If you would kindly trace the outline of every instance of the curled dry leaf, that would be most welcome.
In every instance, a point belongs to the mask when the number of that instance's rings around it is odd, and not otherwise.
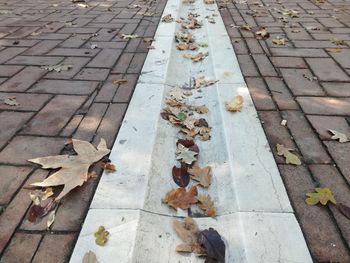
[[[338,45],[346,46],[346,42],[343,40],[341,40],[337,38],[332,38],[331,41],[333,44]]]
[[[112,83],[115,84],[124,84],[128,82],[128,80],[126,79],[118,79],[116,80],[112,80]]]
[[[296,11],[292,9],[288,10],[285,10],[283,13],[283,15],[287,15],[291,17],[292,18],[296,17],[295,18],[299,17],[299,13]]]
[[[48,217],[47,224],[47,229],[49,229],[54,222],[55,220],[56,210],[54,210],[50,212]]]
[[[214,203],[211,198],[210,195],[201,195],[203,196],[198,196],[197,199],[199,201],[198,205],[205,213],[207,215],[211,217],[216,217],[216,210],[214,204]]]
[[[191,110],[200,114],[205,114],[209,112],[209,109],[204,105],[200,106],[191,106],[190,109]]]
[[[193,43],[194,41],[192,34],[188,32],[182,30],[177,32],[176,31],[175,38],[176,41],[182,43],[180,42],[189,43]]]
[[[163,16],[161,20],[161,22],[170,23],[174,21],[174,19],[171,14],[170,14]]]
[[[204,3],[208,5],[214,4],[215,2],[215,0],[204,0]]]
[[[97,258],[95,253],[91,251],[87,252],[86,252],[83,259],[83,263],[98,263]]]
[[[181,25],[182,28],[185,29],[197,29],[202,27],[202,25],[196,18],[192,18],[191,20],[190,18],[188,22],[183,22]]]
[[[204,246],[206,251],[206,258],[207,256],[206,262],[210,262],[225,263],[225,244],[222,239],[220,235],[215,229],[211,228],[207,229],[209,230],[205,230],[201,231],[198,237],[198,241],[200,245]]]
[[[136,34],[132,35],[134,34],[121,34],[121,37],[125,40],[134,39],[140,37]]]
[[[239,96],[235,96],[233,100],[230,102],[226,102],[225,105],[227,110],[231,112],[240,112],[243,106],[243,103],[244,101],[242,96],[238,95]]]
[[[181,163],[181,167],[179,168],[175,166],[172,169],[172,176],[175,183],[179,186],[184,188],[188,185],[190,180],[190,176],[188,172],[187,171],[187,165],[183,163]]]
[[[334,135],[330,138],[334,140],[339,140],[340,143],[350,142],[349,141],[348,137],[344,134],[335,130],[329,129],[329,133],[330,132]]]
[[[186,189],[181,187],[177,189],[174,189],[168,192],[165,197],[163,201],[171,207],[175,209],[179,208],[183,209],[187,209],[191,207],[191,205],[196,203],[198,202],[197,197],[198,193],[197,188],[196,186],[192,186],[188,192],[187,193]]]
[[[199,229],[195,220],[189,217],[187,217],[182,221],[174,220],[174,227],[175,231],[180,238],[184,243],[176,246],[176,251],[179,252],[186,252],[190,253],[193,252],[197,254],[201,255],[205,253],[205,252],[202,246],[198,244]]]
[[[59,200],[77,186],[81,186],[88,178],[88,170],[91,165],[99,160],[111,151],[107,148],[105,140],[102,138],[96,149],[93,145],[88,142],[79,140],[73,139],[73,147],[77,154],[72,156],[66,155],[51,156],[32,159],[28,161],[42,165],[42,169],[53,169],[62,168],[51,175],[43,181],[31,184],[32,186],[46,187],[62,185],[64,186],[62,191],[56,199]]]
[[[282,46],[286,45],[286,43],[288,40],[284,38],[278,37],[272,39],[272,43],[276,45],[284,45]]]
[[[194,43],[180,43],[176,45],[176,48],[181,51],[186,50],[191,50],[193,51],[198,49],[198,46]]]
[[[210,166],[208,166],[201,168],[195,163],[192,167],[188,169],[188,173],[190,174],[192,179],[199,182],[200,185],[206,188],[209,187],[212,181],[212,170]]]
[[[328,202],[329,201],[334,204],[338,204],[337,203],[330,189],[328,188],[315,188],[316,193],[308,193],[305,195],[309,197],[304,201],[309,205],[315,205],[319,203],[323,204],[321,205],[326,205]]]
[[[217,82],[219,81],[217,80],[207,80],[206,81],[205,76],[201,76],[197,78],[194,78],[193,81],[193,88],[198,89],[203,87],[207,87],[213,85]]]
[[[199,53],[195,55],[187,54],[183,55],[184,59],[185,58],[191,59],[194,62],[198,62],[204,60],[209,54],[208,52],[202,53],[204,52],[199,52]]]
[[[50,200],[45,206],[35,205],[32,206],[29,211],[28,221],[32,223],[34,223],[36,222],[38,218],[42,218],[52,211],[56,208],[58,204],[54,199],[50,199]]]
[[[100,226],[98,229],[98,230],[94,235],[95,239],[95,243],[100,246],[104,246],[107,242],[108,240],[109,232],[107,230],[106,231],[104,226]]]
[[[350,219],[350,207],[346,206],[345,204],[340,203],[336,205],[338,206],[337,207],[340,212],[346,217],[349,219]]]
[[[46,200],[54,194],[51,187],[49,187],[44,190],[45,191],[39,190],[34,190],[34,191],[29,193],[31,199],[35,205],[40,205],[42,201],[44,201]]]
[[[197,158],[198,152],[192,151],[188,148],[179,143],[177,146],[176,155],[177,155],[176,158],[178,160],[180,160],[185,163],[191,165],[195,160],[196,162]]]
[[[259,30],[255,32],[256,38],[259,39],[266,39],[270,37],[270,35],[268,31],[263,27],[264,28],[262,28]]]
[[[246,24],[244,25],[238,26],[241,30],[250,31],[252,30],[252,26],[248,24]]]
[[[343,50],[340,48],[326,48],[325,50],[330,53],[339,53]]]
[[[16,99],[16,97],[12,96],[13,97],[8,97],[3,100],[3,101],[6,105],[13,106],[18,106],[19,104]]]
[[[299,158],[294,154],[289,151],[291,151],[294,149],[289,149],[284,147],[286,146],[279,144],[276,145],[277,153],[280,156],[284,156],[285,158],[286,164],[302,165],[301,164],[301,162]]]
[[[105,170],[105,171],[109,173],[114,172],[116,172],[116,166],[114,164],[107,162],[109,163],[102,163],[101,168]]]

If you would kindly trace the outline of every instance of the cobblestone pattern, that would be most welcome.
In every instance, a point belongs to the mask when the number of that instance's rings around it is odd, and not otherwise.
[[[165,4],[165,0],[101,0],[73,3],[69,0],[12,0],[0,2],[0,245],[0,263],[52,262],[53,258],[55,263],[68,262],[70,256],[97,184],[98,177],[75,190],[61,202],[56,214],[56,219],[50,231],[46,230],[46,219],[34,225],[27,221],[27,214],[31,203],[26,186],[33,182],[42,180],[48,175],[46,171],[36,168],[25,160],[36,157],[59,154],[65,152],[64,143],[71,137],[96,143],[101,138],[106,139],[108,146],[112,146],[137,81],[141,69],[148,51],[149,44],[142,39],[153,37]],[[60,63],[72,65],[72,70],[56,73],[41,69],[42,65],[54,65]],[[16,97],[19,106],[7,106],[2,100],[8,97]],[[124,41],[120,34],[137,34],[139,38]],[[127,78],[128,82],[119,86],[111,83],[113,79]],[[92,49],[93,44],[98,46]]]
[[[326,130],[331,129],[350,135],[350,2],[338,0],[276,0],[240,0],[236,1],[218,1],[222,17],[236,53],[243,73],[277,163],[293,206],[312,255],[315,262],[350,262],[350,221],[346,218],[334,207],[306,206],[305,201],[305,193],[312,191],[316,187],[330,187],[338,201],[350,205],[350,143],[341,144],[331,140],[331,134]],[[277,142],[293,149],[302,160],[302,166],[286,165],[281,157],[276,155],[275,149]],[[256,39],[254,32],[265,26],[271,37],[263,41]],[[298,12],[298,17],[288,17],[284,23],[280,17],[284,16],[276,10],[292,9]],[[288,39],[286,46],[276,46],[271,40],[278,36]],[[341,53],[330,53],[326,48],[341,48]],[[252,31],[244,30],[238,27],[247,24],[252,26]],[[331,41],[335,38],[344,41],[343,45],[336,45]],[[283,119],[287,120],[287,127],[280,124]]]

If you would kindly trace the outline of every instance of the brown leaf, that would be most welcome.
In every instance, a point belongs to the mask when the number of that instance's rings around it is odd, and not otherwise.
[[[171,14],[170,14],[163,16],[161,20],[161,22],[170,23],[174,21],[174,19]]]
[[[284,45],[282,46],[286,45],[286,43],[288,40],[284,38],[278,37],[272,39],[272,43],[276,45]]]
[[[174,227],[175,231],[180,238],[184,243],[179,245],[177,245],[176,250],[178,252],[189,252],[189,253],[193,252],[197,254],[201,255],[205,253],[204,249],[198,244],[198,240],[199,230],[197,224],[193,218],[187,217],[182,221],[174,220]]]
[[[62,191],[56,200],[59,200],[77,186],[81,186],[88,178],[88,170],[91,165],[101,159],[111,151],[107,148],[105,140],[102,139],[96,149],[93,145],[88,142],[79,140],[73,139],[73,146],[78,155],[71,155],[73,156],[65,155],[51,156],[32,159],[28,161],[42,165],[43,170],[49,168],[53,169],[62,168],[51,175],[43,181],[31,184],[32,186],[46,187],[62,185],[64,186]]]
[[[112,80],[112,83],[115,84],[124,84],[128,82],[128,80],[126,79],[120,79],[116,80]]]
[[[36,222],[38,218],[42,218],[57,207],[58,203],[53,199],[52,199],[43,207],[39,205],[34,205],[30,208],[28,217],[28,221],[34,223]]]
[[[168,192],[165,197],[164,202],[175,209],[179,208],[183,209],[187,209],[191,207],[191,205],[196,203],[198,202],[197,198],[196,198],[198,194],[196,186],[192,186],[188,192],[186,192],[186,189],[181,187],[177,189],[174,189]]]
[[[200,168],[197,164],[193,165],[189,170],[188,168],[188,173],[190,174],[192,179],[199,182],[200,185],[206,188],[210,186],[212,179],[212,171],[210,166],[207,166],[203,168]]]
[[[259,39],[265,39],[269,38],[270,35],[268,31],[263,27],[264,28],[262,28],[259,30],[255,32],[256,38]]]
[[[211,217],[216,217],[216,210],[214,204],[214,203],[211,198],[210,195],[204,195],[202,196],[198,196],[197,198],[199,202],[198,205],[206,214],[207,215]]]
[[[199,52],[199,53],[195,55],[187,54],[183,55],[184,59],[185,58],[191,59],[194,62],[198,62],[204,60],[209,54],[208,52],[202,53],[204,52]]]
[[[225,261],[225,244],[222,239],[220,235],[215,229],[211,228],[207,229],[209,230],[204,230],[199,233],[198,239],[198,243],[203,246],[205,247],[206,252],[206,256],[207,258],[217,260],[213,262],[222,263],[226,262]]]
[[[243,97],[239,95],[237,96],[235,96],[233,100],[230,102],[226,102],[226,109],[231,112],[240,112],[243,106]]]
[[[109,233],[105,228],[104,226],[101,226],[99,227],[97,233],[96,231],[94,235],[95,237],[95,243],[100,246],[104,246],[108,240]]]
[[[114,164],[107,162],[109,163],[105,163],[103,162],[101,166],[101,168],[105,170],[105,171],[110,173],[111,172],[115,172],[116,170],[116,166]]]
[[[190,178],[190,177],[187,171],[187,165],[183,163],[181,163],[181,167],[179,168],[175,166],[172,169],[172,174],[174,182],[179,186],[184,188],[189,184]]]

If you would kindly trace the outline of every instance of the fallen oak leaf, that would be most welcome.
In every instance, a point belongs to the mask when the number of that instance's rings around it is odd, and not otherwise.
[[[209,54],[208,52],[202,53],[204,52],[199,52],[199,53],[195,55],[187,54],[183,55],[184,58],[191,59],[193,63],[198,62],[204,60]]]
[[[225,248],[226,250],[225,244],[222,239],[220,235],[215,229],[211,228],[207,229],[209,230],[204,230],[199,233],[198,239],[198,243],[203,246],[205,247],[206,254],[207,260],[206,258],[206,262],[211,262],[224,263],[225,261]],[[212,261],[209,260],[211,259]]]
[[[114,172],[116,172],[116,166],[113,164],[109,162],[105,163],[104,162],[101,164],[101,168],[105,170],[105,171],[109,173]]]
[[[187,209],[191,207],[191,205],[197,203],[198,201],[196,197],[198,196],[197,186],[192,186],[188,192],[187,193],[186,189],[181,187],[176,189],[170,190],[166,195],[163,201],[171,207],[175,209],[179,208],[183,209]]]
[[[95,241],[96,244],[100,246],[104,246],[107,243],[108,239],[109,233],[105,228],[104,226],[99,226],[98,231],[94,233]]]
[[[270,35],[268,31],[263,27],[264,28],[262,28],[259,30],[255,32],[256,38],[259,39],[266,39],[270,37]]]
[[[240,112],[243,106],[243,103],[244,101],[242,96],[238,95],[239,96],[235,96],[233,100],[230,102],[226,102],[225,105],[227,110],[231,112]]]
[[[284,45],[282,46],[286,45],[286,43],[288,40],[284,38],[278,37],[272,39],[272,43],[276,45]]]
[[[299,158],[294,154],[290,152],[292,149],[285,148],[285,146],[280,144],[278,144],[276,145],[277,153],[279,156],[284,156],[285,158],[286,164],[288,164],[301,165],[301,162]]]
[[[171,14],[170,14],[163,16],[161,20],[161,22],[169,23],[174,21],[174,19]]]
[[[53,169],[62,168],[51,175],[42,182],[32,183],[33,186],[46,187],[61,185],[64,185],[63,190],[55,200],[59,200],[77,186],[81,186],[88,178],[88,170],[91,165],[101,159],[111,151],[107,148],[105,140],[102,138],[96,149],[93,145],[88,142],[79,140],[73,139],[73,147],[77,154],[72,156],[66,155],[58,155],[38,158],[27,160],[31,162],[42,165],[43,170],[49,168]]]
[[[204,248],[198,243],[199,229],[197,224],[194,219],[190,218],[192,217],[188,217],[183,220],[185,221],[174,220],[174,227],[175,231],[180,238],[184,243],[176,246],[176,252],[186,252],[190,253],[193,252],[200,255],[204,254],[205,252]]]
[[[199,182],[200,185],[206,188],[208,188],[210,185],[212,181],[212,170],[210,166],[208,166],[201,168],[195,163],[192,167],[188,169],[188,173],[190,174],[192,179]]]
[[[135,35],[129,34],[121,34],[121,37],[125,40],[134,39],[139,37],[136,33]]]
[[[315,188],[316,193],[308,193],[305,195],[309,197],[304,201],[309,205],[315,205],[319,203],[323,204],[321,205],[326,205],[329,201],[334,204],[338,204],[337,203],[330,189],[328,188]]]
[[[38,190],[34,190],[34,191],[29,193],[31,199],[35,205],[40,205],[41,202],[44,201],[50,197],[54,194],[51,187],[49,187],[44,190],[46,191]]]
[[[8,97],[3,100],[3,101],[6,105],[13,106],[18,106],[19,104],[16,99],[16,97],[12,96],[14,97]]]
[[[91,251],[87,252],[86,252],[83,258],[83,263],[98,263],[97,258],[95,253]]]
[[[198,205],[205,213],[207,215],[214,218],[215,216],[216,218],[216,210],[214,204],[214,203],[211,198],[210,195],[201,195],[203,196],[198,196],[197,199],[199,201]]]
[[[332,133],[334,135],[330,138],[334,140],[339,140],[340,143],[350,142],[349,141],[348,137],[344,134],[335,130],[329,129],[328,131]]]
[[[177,146],[176,155],[176,159],[179,160],[183,161],[185,163],[191,165],[195,160],[196,162],[197,158],[198,152],[192,151],[188,148],[182,145],[183,144],[178,144]]]
[[[183,163],[181,163],[181,167],[179,168],[175,166],[173,166],[172,171],[172,176],[175,183],[179,186],[184,188],[188,185],[190,180],[190,176],[188,172],[187,171],[187,165]]]

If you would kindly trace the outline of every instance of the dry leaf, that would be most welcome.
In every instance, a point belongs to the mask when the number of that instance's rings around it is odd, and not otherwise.
[[[343,50],[340,48],[327,48],[325,49],[327,52],[334,53],[339,53]]]
[[[199,201],[198,205],[205,213],[207,215],[211,217],[216,217],[216,210],[214,204],[214,203],[211,198],[210,195],[205,195],[201,196],[198,196],[197,199]]]
[[[74,66],[72,65],[66,65],[62,64],[58,64],[56,65],[52,65],[42,66],[41,68],[46,70],[50,72],[53,71],[59,72],[63,71],[67,71],[71,69]]]
[[[176,48],[181,51],[186,50],[191,50],[193,51],[198,49],[198,46],[196,44],[192,43],[180,43],[176,45]]]
[[[161,20],[161,22],[169,23],[174,21],[174,19],[171,14],[170,14],[163,16]]]
[[[222,239],[220,235],[215,229],[211,228],[207,229],[209,230],[205,230],[201,231],[198,237],[198,243],[203,246],[205,247],[206,255],[206,263],[224,263],[225,261],[225,244]]]
[[[210,166],[208,166],[201,168],[197,164],[193,165],[189,170],[188,168],[188,173],[190,174],[192,179],[199,182],[200,185],[206,188],[210,186],[212,179],[212,170]]]
[[[128,82],[128,80],[126,79],[120,79],[116,80],[112,80],[112,83],[115,84],[124,84]]]
[[[108,240],[109,233],[105,228],[104,226],[101,226],[99,227],[97,233],[96,231],[94,235],[95,237],[95,243],[100,246],[104,246]]]
[[[272,43],[278,45],[286,45],[286,43],[288,40],[284,38],[278,37],[272,39]]]
[[[333,38],[332,37],[331,42],[336,45],[341,45],[346,46],[346,42],[344,40],[336,39],[338,38]]]
[[[204,0],[204,3],[208,5],[210,4],[214,4],[215,2],[215,0]]]
[[[17,106],[20,104],[16,101],[16,97],[8,97],[3,100],[3,101],[6,105],[13,106]]]
[[[183,31],[180,31],[176,32],[175,36],[175,40],[178,42],[190,43],[194,42],[193,35],[188,32]]]
[[[346,135],[342,133],[335,130],[329,129],[328,131],[332,133],[334,135],[330,138],[334,140],[339,140],[340,144],[341,143],[349,142],[349,140]]]
[[[102,163],[102,167],[101,165],[102,169],[103,169],[107,172],[109,173],[114,172],[116,172],[116,166],[114,164],[107,162],[109,163]]]
[[[227,110],[231,112],[240,112],[243,106],[243,103],[244,101],[242,96],[238,95],[239,96],[235,96],[233,100],[230,102],[226,102],[225,105]]]
[[[51,187],[49,187],[44,190],[46,191],[38,190],[34,190],[34,191],[29,193],[31,199],[35,205],[40,205],[42,201],[44,201],[46,200],[54,194]]]
[[[187,165],[183,163],[181,163],[181,167],[179,168],[175,166],[172,169],[172,176],[174,181],[177,185],[181,187],[185,187],[189,184],[190,178],[190,177],[187,171]]]
[[[278,155],[286,157],[285,158],[286,164],[288,164],[301,165],[301,162],[299,158],[294,154],[290,152],[292,149],[285,148],[285,146],[280,144],[278,144],[276,145],[277,153]]]
[[[315,188],[316,193],[308,193],[305,195],[309,197],[304,201],[309,205],[315,205],[319,203],[319,201],[322,205],[326,205],[328,202],[329,201],[334,204],[336,204],[336,201],[330,189],[328,188]]]
[[[204,52],[199,52],[199,53],[195,55],[187,54],[183,55],[184,59],[185,58],[191,59],[194,62],[198,62],[204,60],[209,54],[208,52],[202,53]]]
[[[91,251],[90,251],[86,253],[85,254],[83,259],[83,263],[98,263],[97,258],[95,253]]]
[[[180,160],[187,164],[191,165],[193,162],[197,160],[197,157],[198,153],[190,150],[190,149],[184,146],[180,143],[177,145],[176,156],[177,154],[176,159],[179,160]]]
[[[190,106],[190,110],[194,111],[200,114],[205,114],[209,112],[209,109],[204,105],[200,106]]]
[[[136,34],[132,35],[133,34],[121,34],[121,37],[126,40],[130,39],[134,39],[140,37]]]
[[[244,25],[242,25],[238,27],[242,30],[251,31],[252,30],[252,26],[247,24]]]
[[[196,186],[192,186],[188,192],[187,192],[185,188],[180,187],[180,188],[169,191],[166,195],[164,199],[164,202],[168,204],[171,207],[175,209],[179,208],[183,209],[187,209],[191,207],[191,205],[196,203],[198,202],[197,198],[198,192]]]
[[[205,253],[204,249],[198,244],[198,240],[199,230],[197,224],[193,218],[187,217],[182,221],[174,220],[174,227],[175,231],[180,238],[184,243],[176,246],[176,251],[179,252],[189,252],[189,253],[193,252],[197,254],[201,255]]]
[[[48,217],[47,224],[47,228],[49,229],[54,222],[55,220],[55,213],[56,211],[54,210],[50,212]]]
[[[268,31],[263,27],[264,28],[262,28],[259,30],[255,32],[256,38],[259,39],[265,39],[269,38],[270,35]]]
[[[32,206],[29,211],[28,221],[34,223],[36,222],[37,218],[42,218],[57,207],[58,203],[53,199],[51,199],[45,206],[35,205]]]
[[[107,148],[105,140],[102,138],[96,149],[93,145],[88,142],[79,140],[73,139],[73,147],[77,154],[71,156],[67,155],[47,156],[49,157],[35,158],[28,161],[42,165],[43,170],[49,168],[53,169],[62,168],[51,175],[43,181],[31,184],[34,186],[47,187],[60,185],[64,185],[63,190],[55,200],[59,200],[77,186],[81,186],[88,178],[88,168],[94,163],[98,161],[111,151]]]
[[[285,12],[283,12],[283,15],[287,15],[291,17],[292,18],[297,17],[295,18],[299,17],[298,12],[292,9],[288,10],[285,10]]]
[[[217,80],[207,80],[206,81],[205,76],[200,76],[197,78],[192,79],[194,80],[193,83],[194,83],[193,87],[196,89],[203,87],[207,87],[208,86],[213,85],[217,82],[219,81]]]

